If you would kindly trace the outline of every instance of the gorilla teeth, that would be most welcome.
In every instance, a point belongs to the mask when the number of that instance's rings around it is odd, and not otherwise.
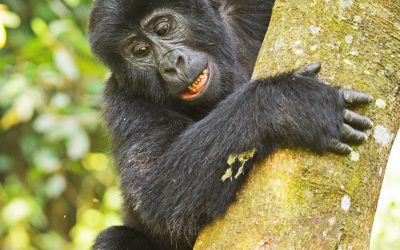
[[[207,68],[203,70],[201,74],[197,77],[194,82],[187,87],[186,91],[185,91],[181,94],[181,98],[184,100],[188,100],[201,93],[207,84],[209,79],[209,73],[210,71],[207,66]]]
[[[208,79],[208,75],[209,71],[206,67],[206,69],[204,69],[202,73],[200,75],[188,88],[189,90],[193,90],[190,88],[196,88],[200,83],[204,83],[205,84]]]

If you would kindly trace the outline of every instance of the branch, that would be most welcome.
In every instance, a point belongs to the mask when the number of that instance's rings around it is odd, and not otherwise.
[[[395,0],[325,1],[311,1],[305,0],[293,1],[277,0],[267,35],[260,53],[253,77],[259,78],[285,71],[313,62],[323,62],[322,79],[345,87],[367,92],[374,96],[377,104],[357,110],[372,118],[375,124],[367,143],[354,148],[350,156],[346,157],[329,154],[321,156],[302,150],[282,150],[262,164],[255,167],[243,190],[238,195],[237,202],[231,206],[225,216],[206,228],[198,239],[195,249],[290,249],[336,249],[340,246],[344,249],[368,249],[370,234],[389,151],[400,122],[400,75],[398,70],[400,66],[400,33],[398,28],[400,7]]]

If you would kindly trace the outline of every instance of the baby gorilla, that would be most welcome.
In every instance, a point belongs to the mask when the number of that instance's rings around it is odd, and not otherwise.
[[[224,213],[248,174],[254,162],[263,160],[279,148],[290,147],[307,147],[321,154],[329,150],[342,154],[347,154],[352,150],[347,143],[361,143],[367,136],[361,131],[371,127],[371,120],[346,109],[346,104],[367,104],[373,99],[366,94],[350,90],[339,90],[325,84],[316,77],[321,64],[312,64],[301,71],[295,71],[264,79],[249,81],[252,70],[268,24],[273,2],[269,0],[169,0],[96,0],[92,11],[89,34],[92,50],[110,69],[112,74],[106,85],[104,96],[104,116],[110,133],[115,161],[120,180],[124,203],[124,226],[110,228],[100,233],[93,248],[98,250],[155,249],[190,249],[202,227]],[[228,160],[229,155],[240,154],[247,151],[248,159],[244,167]],[[228,162],[232,165],[234,175],[227,175]]]

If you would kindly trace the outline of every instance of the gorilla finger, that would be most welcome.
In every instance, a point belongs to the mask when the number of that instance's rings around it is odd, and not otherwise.
[[[339,154],[345,155],[349,154],[352,150],[352,148],[348,145],[337,140],[332,140],[331,144],[328,147],[329,150]]]
[[[302,70],[299,71],[295,74],[298,76],[315,76],[320,72],[321,68],[321,63],[317,62],[318,63],[313,63],[308,65]]]
[[[348,142],[356,143],[360,143],[366,140],[367,136],[366,134],[357,130],[346,124],[344,124],[342,130],[341,129],[341,134],[340,136],[341,140]]]
[[[373,101],[373,97],[366,93],[361,92],[353,90],[347,89],[341,89],[340,92],[346,103],[347,104],[367,104],[372,102]]]
[[[344,118],[345,123],[363,130],[372,128],[373,124],[371,120],[367,117],[359,114],[347,109],[345,109],[343,118]]]

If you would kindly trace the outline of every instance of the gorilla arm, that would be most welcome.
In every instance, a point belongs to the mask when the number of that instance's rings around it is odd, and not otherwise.
[[[135,209],[144,225],[158,235],[168,232],[177,238],[184,236],[191,239],[196,236],[201,227],[215,217],[223,214],[230,203],[234,200],[235,194],[245,175],[223,181],[222,177],[229,167],[227,161],[229,155],[236,154],[255,148],[257,153],[257,160],[264,158],[278,148],[299,146],[308,147],[318,152],[333,150],[340,153],[349,153],[350,147],[340,141],[361,142],[366,138],[365,134],[349,125],[362,129],[370,127],[371,123],[368,119],[345,109],[345,102],[366,103],[371,101],[370,96],[354,91],[345,91],[342,95],[335,89],[323,83],[314,76],[318,70],[315,66],[298,73],[289,73],[267,79],[254,81],[244,85],[224,100],[203,119],[195,123],[179,114],[143,100],[127,100],[117,92],[107,95],[106,116],[114,144],[115,155],[121,180],[121,185],[129,206]]]

